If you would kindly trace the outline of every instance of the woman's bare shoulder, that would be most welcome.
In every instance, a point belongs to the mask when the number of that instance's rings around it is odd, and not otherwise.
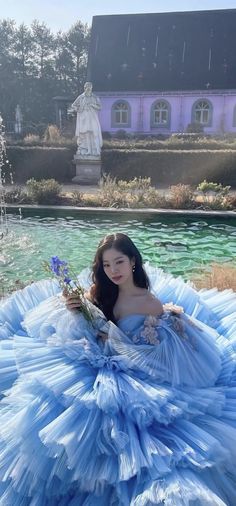
[[[160,300],[158,299],[153,295],[149,292],[145,298],[144,303],[143,312],[149,314],[147,315],[156,316],[160,316],[163,312],[163,306]]]

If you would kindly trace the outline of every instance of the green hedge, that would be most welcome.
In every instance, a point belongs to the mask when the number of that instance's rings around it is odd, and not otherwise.
[[[7,148],[7,155],[12,169],[7,169],[6,172],[12,171],[14,183],[25,183],[29,178],[34,178],[37,180],[50,178],[54,178],[60,182],[69,182],[75,174],[75,167],[72,162],[75,151],[74,147],[29,147],[11,146]],[[6,180],[9,181],[9,177],[6,173]]]
[[[140,150],[127,151],[115,150],[103,150],[102,163],[104,173],[109,173],[111,176],[126,180],[141,176],[144,177],[150,177],[152,184],[157,185],[161,183],[167,185],[180,183],[189,184],[197,184],[206,179],[215,182],[220,182],[224,185],[230,185],[236,187],[236,151],[230,150],[201,150],[197,151],[173,150],[160,150],[156,151]]]
[[[189,138],[189,139],[178,137],[174,135],[165,140],[160,140],[156,138],[132,139],[112,139],[103,141],[103,145],[104,149],[141,150],[214,150],[236,150],[236,137],[232,138],[231,141],[225,139],[219,138],[206,137],[193,139]]]
[[[196,185],[205,179],[236,187],[236,151],[232,150],[150,150],[139,150],[103,149],[102,154],[102,168],[103,172],[119,179],[129,180],[135,177],[150,177],[153,185],[163,184],[168,185],[180,183]],[[76,147],[30,147],[10,146],[7,150],[8,157],[12,168],[14,183],[25,183],[29,178],[41,179],[54,178],[60,182],[70,182],[75,173],[75,166],[72,162]]]

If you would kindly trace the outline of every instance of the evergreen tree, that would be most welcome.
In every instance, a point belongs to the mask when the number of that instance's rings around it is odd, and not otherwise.
[[[54,111],[53,106],[52,98],[54,94],[55,84],[55,44],[54,37],[50,29],[46,25],[45,23],[39,23],[38,21],[34,21],[31,25],[35,49],[34,53],[35,67],[36,72],[34,82],[34,105],[32,105],[31,112],[35,121],[46,123],[51,120]]]
[[[72,67],[70,69],[70,74],[72,85],[73,94],[78,95],[82,91],[84,83],[86,79],[86,71],[88,51],[89,44],[90,38],[90,31],[86,23],[84,26],[79,20],[69,31],[66,38],[66,42],[68,50],[71,56],[72,63]]]
[[[31,111],[33,100],[33,96],[32,94],[34,77],[36,74],[36,68],[34,55],[35,53],[35,45],[32,32],[25,24],[21,24],[16,30],[15,35],[14,49],[15,69],[15,73],[17,80],[16,101],[21,107],[23,114],[24,120],[31,119]]]
[[[38,126],[40,123],[42,128],[49,123],[55,122],[55,115],[53,97],[57,95],[68,96],[73,100],[83,89],[83,85],[86,79],[86,69],[90,31],[87,25],[83,25],[79,20],[67,33],[58,32],[55,36],[45,24],[35,20],[29,28],[23,23],[17,28],[13,20],[1,20],[0,25],[0,110],[5,122],[10,120],[14,126],[16,105],[19,104],[23,113],[23,119]]]
[[[67,35],[63,33],[58,32],[56,40],[55,68],[56,73],[57,85],[57,94],[64,95],[73,96],[73,90],[72,92],[73,86],[72,84],[73,80],[72,78],[73,74],[73,59],[71,54],[67,46]]]
[[[15,65],[13,52],[12,50],[15,39],[15,25],[14,21],[10,20],[2,20],[0,23],[0,111],[6,121],[10,121],[14,117],[15,103],[16,82],[15,71]]]

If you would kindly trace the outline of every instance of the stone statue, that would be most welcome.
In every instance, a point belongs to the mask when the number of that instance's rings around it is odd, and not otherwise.
[[[98,112],[101,108],[101,104],[99,98],[92,93],[92,82],[86,82],[84,86],[84,92],[76,98],[70,109],[77,112],[76,129],[75,134],[77,138],[77,143],[78,147],[76,156],[85,159],[100,159],[102,143],[102,138],[101,129],[98,116]]]
[[[17,134],[21,134],[22,132],[22,125],[23,117],[20,106],[21,105],[17,104],[15,112],[15,123],[14,127],[16,135]]]

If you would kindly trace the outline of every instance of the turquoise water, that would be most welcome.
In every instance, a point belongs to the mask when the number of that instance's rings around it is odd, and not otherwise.
[[[11,285],[18,279],[24,282],[43,278],[46,276],[42,268],[42,262],[54,254],[68,260],[76,271],[91,264],[98,242],[104,235],[113,231],[127,232],[141,251],[144,259],[176,275],[181,275],[186,279],[199,272],[213,262],[223,262],[236,261],[236,217],[225,220],[221,218],[203,219],[182,216],[174,217],[152,214],[148,215],[144,214],[90,213],[74,211],[49,211],[40,210],[35,211],[23,209],[21,218],[19,213],[9,215],[9,234],[0,241],[0,278],[1,284]]]

